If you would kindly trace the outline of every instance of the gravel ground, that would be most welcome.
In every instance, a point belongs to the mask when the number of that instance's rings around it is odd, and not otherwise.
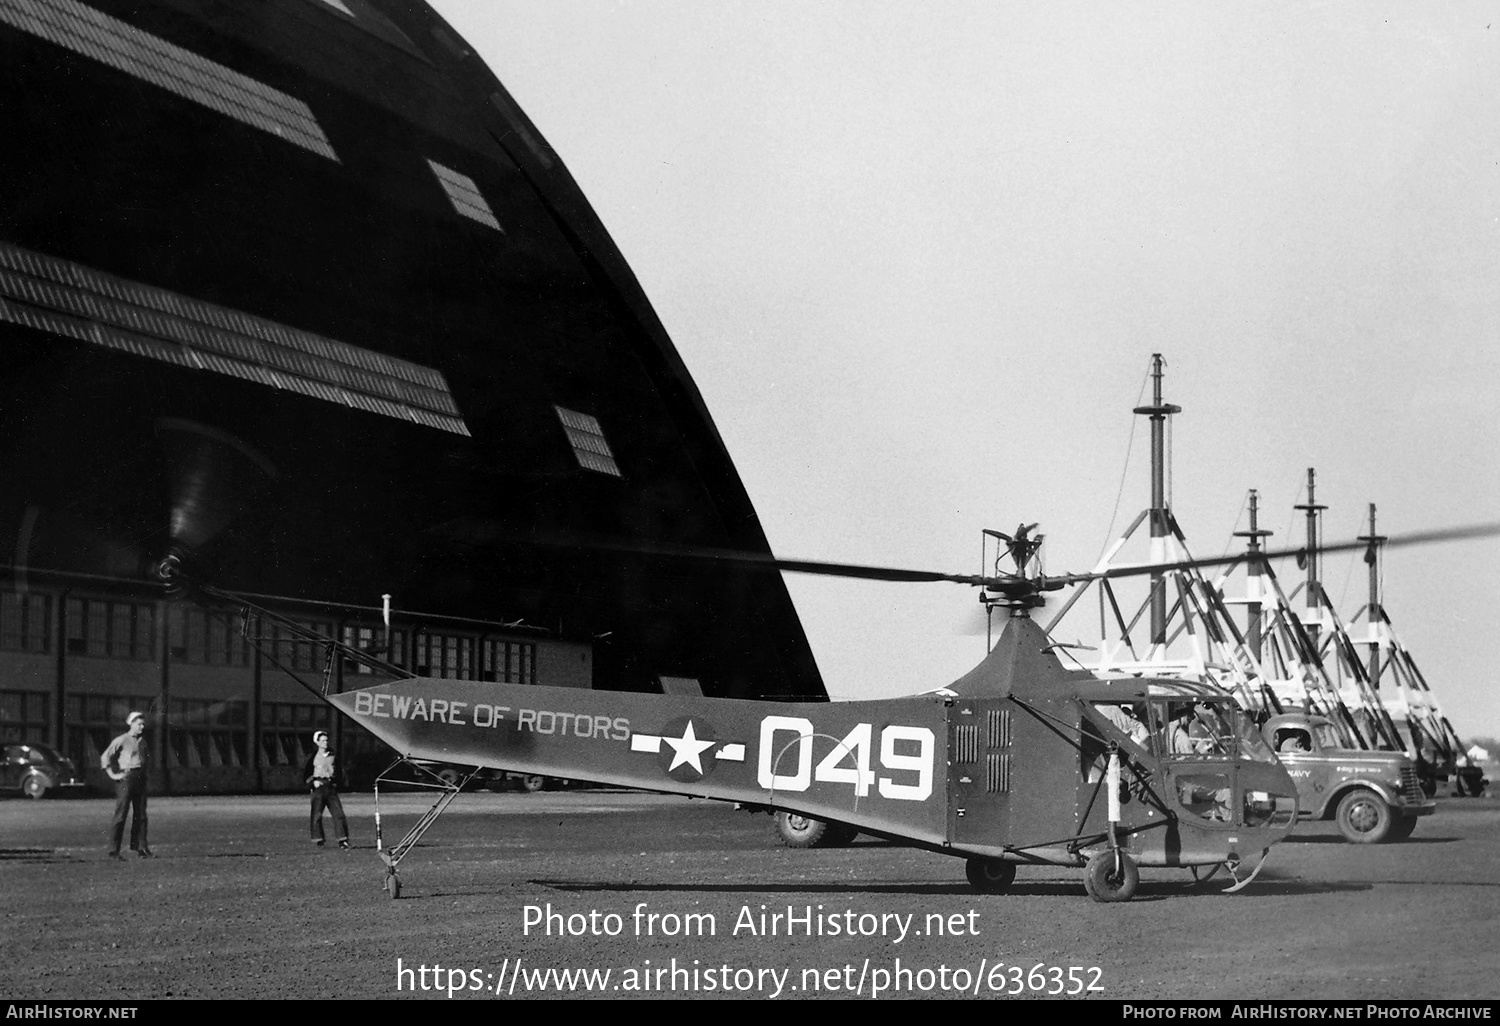
[[[102,845],[113,803],[104,799],[0,801],[1,995],[14,998],[317,998],[452,997],[718,996],[801,998],[823,996],[931,997],[1072,991],[1114,999],[1492,999],[1500,996],[1500,800],[1446,798],[1406,843],[1363,847],[1343,844],[1330,824],[1307,824],[1275,850],[1260,877],[1240,894],[1224,894],[1218,880],[1194,891],[1185,872],[1146,871],[1134,902],[1105,906],[1086,899],[1077,871],[1022,869],[1010,894],[980,897],[964,883],[963,862],[863,838],[845,850],[791,851],[774,843],[769,820],[713,803],[603,791],[462,795],[401,866],[402,898],[389,900],[375,848],[373,796],[346,795],[356,850],[316,849],[306,838],[306,799],[297,797],[158,797],[150,802],[153,860],[108,862]],[[381,802],[388,845],[426,807],[419,795]],[[592,986],[536,977],[548,969],[610,971]]]

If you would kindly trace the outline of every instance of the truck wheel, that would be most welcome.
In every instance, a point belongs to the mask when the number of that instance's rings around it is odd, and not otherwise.
[[[1389,842],[1397,842],[1406,840],[1411,836],[1417,824],[1417,816],[1395,816],[1386,839]]]
[[[1107,903],[1128,901],[1134,896],[1139,882],[1139,871],[1134,862],[1123,852],[1118,853],[1118,867],[1115,853],[1107,851],[1098,854],[1090,859],[1085,869],[1085,889],[1095,901]]]
[[[992,894],[1002,893],[1009,889],[1015,878],[1017,872],[1015,863],[1001,859],[988,857],[972,857],[966,860],[966,876],[971,886],[979,893]]]
[[[830,824],[822,820],[796,813],[778,812],[775,815],[775,826],[778,837],[785,846],[799,849],[829,846]]]
[[[43,797],[47,789],[46,781],[40,776],[34,773],[25,778],[22,785],[22,789],[25,795],[32,799],[39,799]]]
[[[1390,809],[1377,793],[1360,787],[1346,795],[1340,802],[1337,809],[1336,818],[1339,828],[1345,839],[1353,843],[1371,844],[1383,842],[1390,834],[1394,817]]]

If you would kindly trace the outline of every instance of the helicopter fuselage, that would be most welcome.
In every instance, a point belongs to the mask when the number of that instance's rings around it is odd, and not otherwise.
[[[334,704],[405,757],[688,795],[798,813],[947,854],[1024,863],[1083,865],[1093,854],[1118,848],[1144,866],[1235,865],[1244,853],[1259,853],[1287,834],[1296,820],[1295,786],[1267,748],[1263,757],[1247,750],[1229,697],[1206,685],[1128,678],[1110,682],[1064,670],[1039,647],[1046,672],[1020,675],[999,645],[989,687],[942,691],[905,698],[837,703],[796,703],[624,693],[414,677],[329,697]],[[1168,741],[1175,709],[1211,713],[1213,737],[1174,753]],[[1133,735],[1110,720],[1107,709],[1136,706],[1142,729]],[[1046,638],[1027,620],[1021,636]]]

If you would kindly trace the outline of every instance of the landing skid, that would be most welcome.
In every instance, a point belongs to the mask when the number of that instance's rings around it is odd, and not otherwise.
[[[1262,850],[1260,859],[1255,868],[1246,878],[1240,879],[1236,870],[1239,866],[1232,866],[1226,863],[1226,867],[1235,880],[1234,885],[1225,889],[1224,893],[1234,893],[1249,885],[1257,876],[1266,863],[1270,848]]]
[[[1190,889],[1200,887],[1216,876],[1221,869],[1227,871],[1234,881],[1232,885],[1223,889],[1222,893],[1235,893],[1246,887],[1256,878],[1266,862],[1270,849],[1264,849],[1254,869],[1241,880],[1239,873],[1242,863],[1235,861],[1192,866],[1188,867],[1193,878],[1192,882],[1187,885]]]
[[[438,775],[427,766],[403,756],[397,759],[375,779],[375,817],[377,852],[386,867],[383,887],[391,899],[400,898],[401,882],[397,871],[400,863],[448,806],[479,772],[479,767],[474,767],[461,779],[453,782]],[[382,782],[400,785],[403,789],[418,788],[439,792],[437,799],[401,839],[389,848],[383,846],[380,807],[380,786]],[[410,767],[416,776],[414,780],[399,780],[389,775],[402,766]]]

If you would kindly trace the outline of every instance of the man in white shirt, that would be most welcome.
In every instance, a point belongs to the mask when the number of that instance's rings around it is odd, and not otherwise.
[[[147,826],[147,771],[149,767],[149,747],[145,735],[145,714],[133,710],[127,717],[128,731],[114,738],[101,757],[101,766],[116,783],[116,803],[111,829],[111,842],[107,857],[118,860],[122,857],[120,851],[127,814],[131,819],[131,834],[130,847],[141,859],[154,857],[148,845]]]
[[[338,793],[339,769],[336,756],[329,747],[329,739],[326,731],[319,730],[312,735],[316,750],[305,763],[304,774],[311,793],[310,832],[313,843],[321,848],[325,843],[322,815],[325,806],[331,815],[338,835],[340,849],[349,851],[348,826]]]

